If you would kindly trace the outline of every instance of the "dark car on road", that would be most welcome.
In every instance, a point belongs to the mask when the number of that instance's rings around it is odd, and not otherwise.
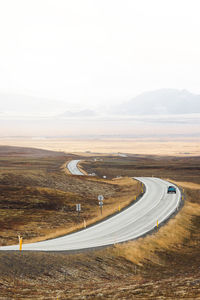
[[[176,193],[176,188],[173,186],[169,186],[167,192],[168,193]]]

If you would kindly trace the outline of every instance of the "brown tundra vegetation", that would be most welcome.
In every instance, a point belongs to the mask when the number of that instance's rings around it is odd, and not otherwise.
[[[83,219],[87,220],[88,224],[99,220],[101,216],[98,209],[96,197],[100,193],[105,194],[105,211],[103,217],[116,212],[118,205],[126,206],[133,200],[133,196],[140,193],[140,186],[129,177],[136,176],[156,176],[164,178],[168,178],[184,188],[185,202],[181,211],[155,233],[131,242],[114,246],[99,250],[68,254],[64,253],[18,252],[0,252],[0,299],[200,299],[200,293],[200,182],[200,157],[170,157],[130,155],[126,157],[104,156],[94,161],[92,156],[84,157],[81,167],[88,173],[94,172],[99,176],[94,178],[87,177],[70,176],[64,172],[63,165],[68,161],[78,156],[44,150],[1,146],[0,151],[0,200],[1,230],[0,241],[1,245],[17,243],[17,235],[22,234],[25,241],[34,241],[57,236],[73,231],[82,227]],[[75,203],[82,203],[83,211],[79,217],[75,211]],[[101,179],[106,170],[107,179]],[[124,176],[117,180],[115,176]]]

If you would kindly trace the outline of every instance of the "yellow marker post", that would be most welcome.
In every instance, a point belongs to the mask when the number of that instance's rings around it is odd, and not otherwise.
[[[120,206],[119,204],[118,211],[120,212],[121,209]]]
[[[157,229],[159,225],[158,224],[158,219],[157,222]]]
[[[20,249],[20,239],[21,239],[20,235],[18,235],[19,245],[19,251]]]
[[[19,240],[19,250],[22,251],[22,237],[18,236]]]

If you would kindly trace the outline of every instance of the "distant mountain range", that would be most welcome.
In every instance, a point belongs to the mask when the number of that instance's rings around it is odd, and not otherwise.
[[[40,99],[32,97],[9,95],[0,95],[0,137],[27,136],[35,137],[64,136],[93,136],[93,137],[105,135],[114,136],[146,137],[163,136],[174,137],[179,136],[200,137],[200,95],[195,95],[185,90],[163,89],[144,93],[130,100],[119,105],[115,104],[109,109],[94,110],[82,103],[76,111],[65,101],[53,101],[46,99]]]
[[[187,114],[200,113],[200,95],[196,95],[191,93],[186,90],[166,89],[161,89],[156,91],[146,92],[130,100],[119,105],[113,106],[109,113],[123,115],[161,115],[170,114],[168,115],[175,114]]]
[[[79,119],[108,117],[116,117],[121,116],[121,117],[154,115],[155,116],[162,115],[189,114],[200,113],[200,95],[193,94],[186,90],[168,89],[159,89],[161,90],[152,91],[143,93],[128,101],[120,104],[113,105],[108,109],[104,111],[101,108],[101,111],[88,109],[84,103],[80,107],[80,111],[71,111],[68,103],[64,101],[56,100],[41,99],[29,96],[12,95],[0,94],[0,117],[6,119],[7,117],[11,119],[16,117],[21,118],[28,118],[32,116],[37,117],[41,117],[45,116],[49,118],[64,119]]]

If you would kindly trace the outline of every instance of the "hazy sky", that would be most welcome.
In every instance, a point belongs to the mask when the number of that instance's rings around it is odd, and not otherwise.
[[[200,0],[194,0],[70,0],[0,0],[0,93],[12,93],[30,95],[55,99],[62,99],[69,103],[83,103],[92,107],[100,104],[105,105],[130,99],[141,92],[162,88],[172,88],[187,89],[195,93],[200,93],[200,16]]]

